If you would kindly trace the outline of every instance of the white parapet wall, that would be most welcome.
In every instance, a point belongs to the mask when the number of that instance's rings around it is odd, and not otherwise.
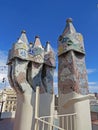
[[[14,130],[34,130],[36,122],[35,117],[36,110],[34,109],[36,109],[35,105],[36,101],[36,93],[32,93],[32,96],[28,95],[25,95],[25,97],[18,96],[18,100],[16,113],[15,120]],[[43,94],[39,94],[39,99],[37,99],[38,103],[37,106],[38,104],[38,110],[37,115],[38,117],[45,116],[49,116],[54,114],[54,98],[55,96],[51,94],[45,93]],[[54,120],[50,120],[51,124],[53,121]],[[46,128],[45,130],[47,130]]]
[[[74,92],[70,93],[65,95],[63,94],[59,96],[59,114],[60,114],[76,113],[77,114],[76,119],[76,130],[90,130],[92,129],[91,124],[90,109],[89,99],[89,95],[84,95],[86,96],[78,94]]]
[[[54,104],[54,100],[55,96],[53,94],[43,93],[45,94],[40,94],[40,95],[39,99],[40,97],[39,104],[39,117],[49,116],[53,116],[54,114],[54,107],[55,109]],[[53,118],[52,117],[50,118],[46,118],[45,121],[51,124],[53,124]],[[51,130],[51,128],[49,129],[48,127],[50,126],[46,125],[46,128],[45,126],[44,130],[49,130],[47,129]],[[41,124],[39,129],[39,130],[42,129],[44,128],[41,128],[42,125]]]

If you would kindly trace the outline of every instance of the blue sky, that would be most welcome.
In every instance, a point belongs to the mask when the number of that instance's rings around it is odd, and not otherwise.
[[[98,0],[68,0],[0,0],[0,53],[1,57],[0,59],[0,63],[3,64],[4,60],[6,57],[8,51],[11,47],[13,42],[16,42],[17,38],[20,36],[21,30],[25,29],[26,30],[29,41],[34,41],[34,39],[35,35],[39,35],[41,40],[42,44],[45,45],[46,41],[50,41],[52,46],[55,50],[56,52],[57,48],[57,41],[58,37],[62,32],[65,26],[66,22],[65,22],[67,18],[72,17],[73,21],[73,23],[77,31],[83,34],[86,52],[86,65],[88,73],[88,79],[90,91],[94,92],[98,92],[98,61],[96,57],[97,57],[98,49]],[[56,71],[55,73],[55,77],[57,77]],[[56,93],[57,92],[57,88],[55,88]],[[55,80],[55,84],[58,84],[56,83],[56,78]]]

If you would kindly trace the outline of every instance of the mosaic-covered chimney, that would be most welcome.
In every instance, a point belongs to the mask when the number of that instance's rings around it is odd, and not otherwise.
[[[45,48],[44,63],[43,67],[42,76],[43,83],[45,87],[47,92],[51,94],[55,93],[54,92],[53,82],[54,80],[54,71],[56,66],[55,59],[55,53],[51,46],[49,40],[46,44]]]
[[[85,52],[84,47],[83,38],[81,34],[77,32],[76,31],[72,23],[72,19],[70,18],[66,20],[66,26],[61,36],[59,36],[58,43],[58,76],[58,88],[59,94],[66,94],[71,92],[74,91],[81,94],[85,95],[88,94],[88,86],[87,75],[85,63]]]

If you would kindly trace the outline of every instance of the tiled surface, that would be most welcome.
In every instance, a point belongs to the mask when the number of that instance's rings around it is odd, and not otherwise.
[[[55,55],[53,50],[49,42],[48,42],[44,48],[42,45],[39,37],[37,35],[35,38],[34,44],[29,44],[25,31],[22,31],[22,33],[20,37],[17,42],[13,45],[11,50],[9,50],[8,61],[7,60],[8,66],[8,74],[10,86],[14,88],[15,89],[17,93],[21,93],[24,92],[31,93],[33,89],[34,91],[36,90],[36,86],[40,86],[40,93],[42,93],[46,92],[52,94],[53,92],[53,78],[55,66]]]
[[[58,83],[59,93],[63,93],[64,94],[69,93],[73,91],[78,92],[76,93],[84,94],[82,95],[88,94],[88,87],[87,74],[85,64],[85,51],[84,46],[83,39],[81,34],[77,32],[76,31],[72,23],[72,20],[70,19],[68,19],[66,25],[66,26],[63,33],[62,34],[59,38],[58,45]]]

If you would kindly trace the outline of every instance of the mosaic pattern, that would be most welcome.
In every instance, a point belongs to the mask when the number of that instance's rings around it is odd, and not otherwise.
[[[26,72],[28,63],[28,61],[22,61],[21,63],[21,60],[17,58],[13,61],[12,66],[12,78],[14,85],[15,88],[20,90],[22,92],[31,93],[32,91],[31,92],[31,87],[28,81],[27,80],[27,76]]]
[[[66,26],[62,34],[59,38],[58,53],[58,55],[60,55],[67,52],[71,50],[84,54],[85,54],[84,46],[83,39],[82,35],[79,33],[77,33],[72,23],[72,19],[67,19],[66,22]]]
[[[60,41],[58,51],[58,55],[60,55],[67,52],[71,50],[85,54],[83,43],[83,39],[81,34],[77,33],[72,33],[74,34],[69,34],[65,37],[60,38]]]
[[[44,93],[45,92],[45,88],[42,82],[41,76],[42,74],[42,70],[43,64],[36,63],[34,62],[30,62],[30,63],[28,67],[28,81],[32,87],[34,91],[36,91],[36,87],[39,86],[40,86],[40,93]]]
[[[76,53],[74,57],[74,62],[76,63],[75,66],[75,72],[77,79],[79,83],[79,92],[82,94],[88,94],[89,90],[88,89],[88,84],[87,75],[85,63],[85,58],[83,56],[79,55]]]
[[[8,61],[7,60],[8,68],[8,77],[11,87],[13,87],[17,93],[23,93],[25,92],[30,94],[32,91],[36,91],[36,87],[39,86],[40,88],[40,93],[45,93],[43,92],[51,93],[52,95],[53,91],[53,76],[54,72],[55,60],[53,53],[51,50],[48,52],[47,53],[48,56],[47,61],[48,64],[46,66],[45,54],[45,50],[42,46],[39,37],[36,37],[35,41],[34,46],[30,47],[28,44],[28,41],[25,32],[22,32],[22,34],[18,41],[14,44],[11,50],[9,50]],[[44,74],[46,75],[43,75]]]
[[[44,64],[43,69],[42,76],[42,80],[43,84],[45,87],[47,92],[51,93],[52,95],[54,93],[53,84],[53,78],[54,72],[54,68],[51,67]]]
[[[40,64],[44,63],[44,49],[41,44],[40,40],[38,36],[36,36],[34,46],[33,47],[29,49],[28,54],[29,52],[29,60],[37,63],[42,63]]]
[[[58,58],[59,62],[58,69],[58,85],[59,93],[63,93],[63,94],[72,92],[73,91],[77,92],[78,93],[85,94],[83,95],[88,94],[88,88],[87,75],[86,71],[85,62],[84,54],[85,54],[84,50],[83,39],[81,34],[76,32],[72,24],[72,21],[67,22],[67,26],[66,26],[64,31],[62,35],[59,39],[58,50]]]
[[[45,50],[44,63],[43,67],[42,78],[44,80],[42,80],[47,92],[52,93],[54,93],[53,86],[53,78],[55,67],[55,55],[53,50],[51,46],[50,47],[50,43],[47,43],[46,46]]]

